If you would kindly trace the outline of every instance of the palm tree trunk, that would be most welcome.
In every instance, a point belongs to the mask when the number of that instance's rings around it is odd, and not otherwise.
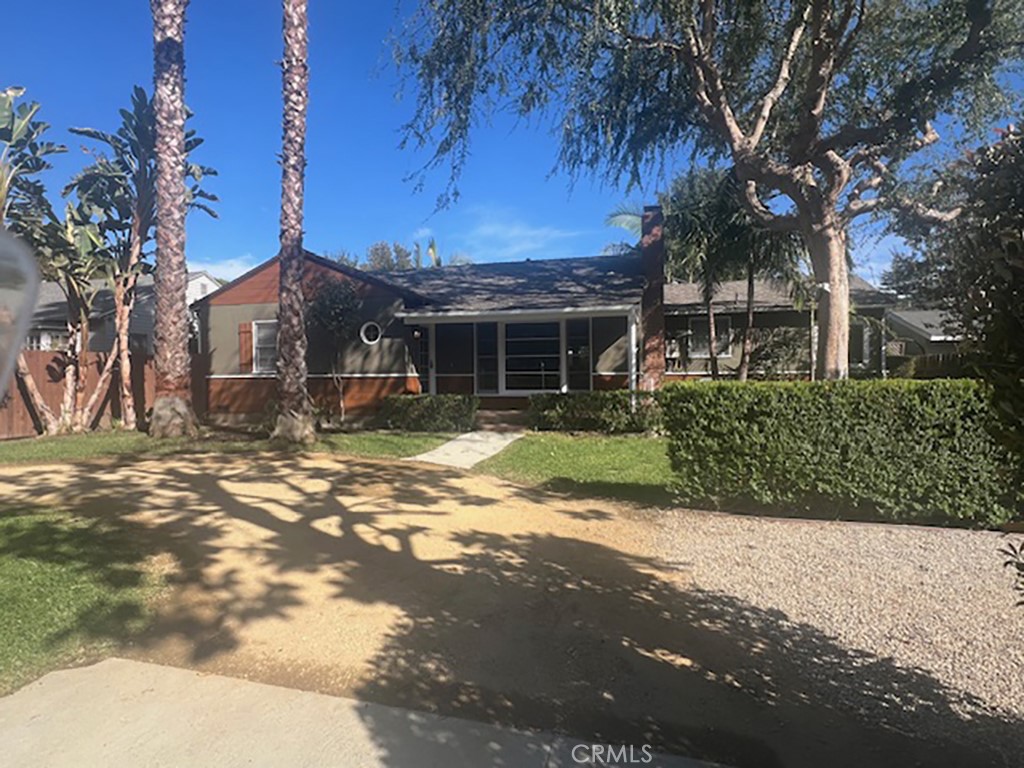
[[[280,222],[279,332],[277,369],[280,410],[273,436],[290,442],[307,443],[315,440],[311,408],[307,390],[306,340],[302,284],[304,259],[302,239],[306,117],[308,98],[308,21],[306,0],[283,0],[283,25],[284,53],[282,64],[283,102],[282,192]]]
[[[706,301],[706,308],[708,321],[709,335],[710,372],[713,380],[718,380],[720,376],[717,351],[717,338],[715,316],[712,299],[709,297]]]
[[[197,424],[191,401],[190,355],[188,341],[187,275],[185,257],[185,227],[186,205],[185,170],[184,38],[185,16],[188,0],[150,0],[154,26],[154,101],[157,169],[156,188],[156,236],[155,315],[156,319],[155,342],[156,393],[149,433],[155,437],[173,437],[197,434]]]
[[[747,293],[746,324],[743,335],[741,357],[738,372],[738,381],[744,381],[748,380],[750,360],[752,352],[753,341],[755,283],[755,265],[752,257],[747,263]]]

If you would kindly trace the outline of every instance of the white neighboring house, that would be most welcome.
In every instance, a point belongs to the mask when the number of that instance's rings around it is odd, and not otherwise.
[[[187,301],[190,306],[200,299],[211,293],[223,284],[205,271],[192,271],[188,273],[188,279],[186,293]]]

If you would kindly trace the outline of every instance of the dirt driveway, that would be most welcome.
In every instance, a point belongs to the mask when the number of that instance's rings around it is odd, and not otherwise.
[[[457,471],[417,464],[328,457],[227,456],[52,467],[12,467],[0,469],[0,496],[7,504],[48,504],[129,524],[174,584],[151,631],[125,653],[136,658],[507,725],[569,732],[605,742],[642,744],[738,766],[994,765],[997,757],[899,730],[820,694],[829,665],[842,666],[851,655],[822,635],[805,649],[786,616],[743,601],[693,590],[685,565],[667,566],[649,553],[656,517],[606,502],[572,500]],[[906,675],[884,658],[866,660],[856,657],[873,682]],[[409,722],[368,724],[384,746],[400,727],[407,741]],[[806,665],[787,663],[799,654],[820,656],[816,670],[824,679],[805,679]],[[762,667],[776,671],[751,687],[746,671]],[[82,624],[101,634],[110,623],[82,617]],[[939,708],[925,717],[952,716]],[[916,684],[933,685],[923,672]]]

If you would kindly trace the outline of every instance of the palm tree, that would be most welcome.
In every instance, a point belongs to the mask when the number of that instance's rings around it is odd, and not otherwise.
[[[56,224],[54,214],[37,175],[51,168],[48,156],[66,151],[66,147],[46,141],[44,135],[49,126],[36,119],[40,106],[37,102],[17,103],[25,90],[11,87],[0,92],[0,230],[7,231],[28,243],[40,260],[44,250],[40,246],[51,239]],[[16,372],[43,432],[49,433],[57,430],[57,418],[46,403],[31,374],[23,353],[19,352],[16,363]]]
[[[273,436],[293,443],[309,443],[315,440],[311,405],[307,389],[306,337],[303,286],[303,208],[306,117],[309,75],[307,58],[308,42],[307,0],[282,0],[284,52],[282,63],[283,111],[282,185],[280,230],[279,327],[277,373],[280,410]]]
[[[152,101],[143,88],[136,86],[131,95],[131,110],[121,110],[121,124],[114,134],[91,128],[70,128],[72,133],[100,142],[109,154],[96,154],[94,162],[75,176],[62,192],[66,196],[74,191],[79,199],[102,212],[101,229],[108,240],[112,257],[106,265],[113,295],[122,423],[125,429],[136,430],[137,420],[133,389],[132,358],[130,354],[129,331],[138,278],[150,268],[145,262],[147,245],[152,238],[155,224],[156,167],[155,150],[155,117]],[[205,201],[215,202],[217,198],[200,187],[203,177],[217,174],[213,169],[187,161],[186,172],[189,182],[186,192],[190,210],[199,209],[214,217],[216,213]],[[186,131],[185,149],[187,156],[204,142],[191,131]]]
[[[185,217],[188,204],[185,177],[186,166],[183,41],[187,0],[150,0],[154,26],[154,94],[156,166],[156,207],[155,350],[156,392],[150,425],[150,434],[155,437],[173,437],[196,434],[197,425],[191,402],[189,323],[186,294],[187,272],[185,257]]]
[[[698,283],[708,322],[709,365],[712,378],[718,380],[720,373],[718,359],[717,331],[713,300],[721,281],[736,272],[744,256],[730,239],[732,220],[730,208],[722,191],[724,176],[718,172],[707,170],[694,170],[676,180],[662,202],[665,211],[667,266],[669,272]]]
[[[666,212],[666,243],[671,270],[680,270],[690,279],[699,283],[709,325],[709,361],[712,378],[717,379],[720,375],[717,354],[717,331],[713,300],[720,282],[743,274],[747,280],[746,323],[743,333],[741,358],[737,373],[739,380],[747,380],[753,346],[755,314],[754,310],[756,278],[762,276],[791,283],[799,273],[799,265],[805,253],[801,238],[793,234],[769,231],[755,223],[741,204],[735,177],[731,172],[700,170],[679,178],[663,201]]]

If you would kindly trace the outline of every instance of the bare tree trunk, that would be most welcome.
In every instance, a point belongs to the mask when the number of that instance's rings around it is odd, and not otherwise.
[[[296,443],[309,443],[315,440],[312,413],[307,388],[306,337],[304,316],[303,277],[304,254],[302,241],[306,116],[308,97],[308,21],[306,0],[283,0],[283,22],[284,54],[282,64],[283,102],[282,192],[280,222],[279,328],[277,369],[280,409],[273,437]]]
[[[713,380],[718,380],[720,375],[717,352],[717,340],[715,314],[712,300],[708,299],[706,302],[706,307],[709,331],[709,351],[710,371]]]
[[[847,379],[849,374],[849,285],[846,255],[846,238],[844,230],[831,220],[822,226],[807,229],[804,234],[816,280],[824,286],[818,296],[818,319],[817,378],[824,380]]]
[[[137,429],[137,417],[134,399],[133,380],[133,363],[130,352],[130,325],[138,277],[136,269],[141,260],[142,246],[142,227],[140,221],[140,213],[137,209],[133,214],[130,232],[129,255],[124,274],[119,277],[115,285],[114,297],[115,301],[115,320],[118,342],[119,391],[121,407],[122,421],[124,429],[133,431]]]
[[[197,424],[191,401],[190,355],[188,341],[187,275],[185,257],[185,218],[186,214],[185,159],[184,49],[183,44],[187,0],[150,0],[154,26],[154,100],[157,172],[156,185],[156,322],[155,337],[156,393],[149,433],[155,437],[174,437],[197,434]]]
[[[81,418],[83,427],[87,430],[95,418],[95,411],[98,404],[102,402],[103,396],[107,393],[115,362],[118,358],[117,351],[118,340],[115,338],[113,346],[107,357],[95,387],[83,409]]]
[[[118,279],[115,289],[115,306],[116,346],[119,375],[119,396],[123,429],[134,430],[138,427],[134,399],[132,368],[133,364],[130,353],[130,321],[134,300],[134,286],[137,278],[133,274]]]
[[[87,429],[87,420],[85,412],[87,385],[89,370],[89,325],[88,310],[80,306],[81,313],[79,320],[79,340],[78,357],[76,363],[75,393],[74,400],[74,413],[71,426],[73,432],[80,432]]]
[[[16,375],[21,382],[28,399],[28,404],[34,412],[44,434],[54,434],[57,430],[57,419],[46,403],[34,380],[29,369],[23,352],[19,352],[16,362]]]
[[[738,372],[738,381],[747,381],[749,373],[749,367],[753,344],[754,307],[755,289],[755,265],[752,257],[747,263],[747,291],[746,326],[743,333],[741,357]]]

